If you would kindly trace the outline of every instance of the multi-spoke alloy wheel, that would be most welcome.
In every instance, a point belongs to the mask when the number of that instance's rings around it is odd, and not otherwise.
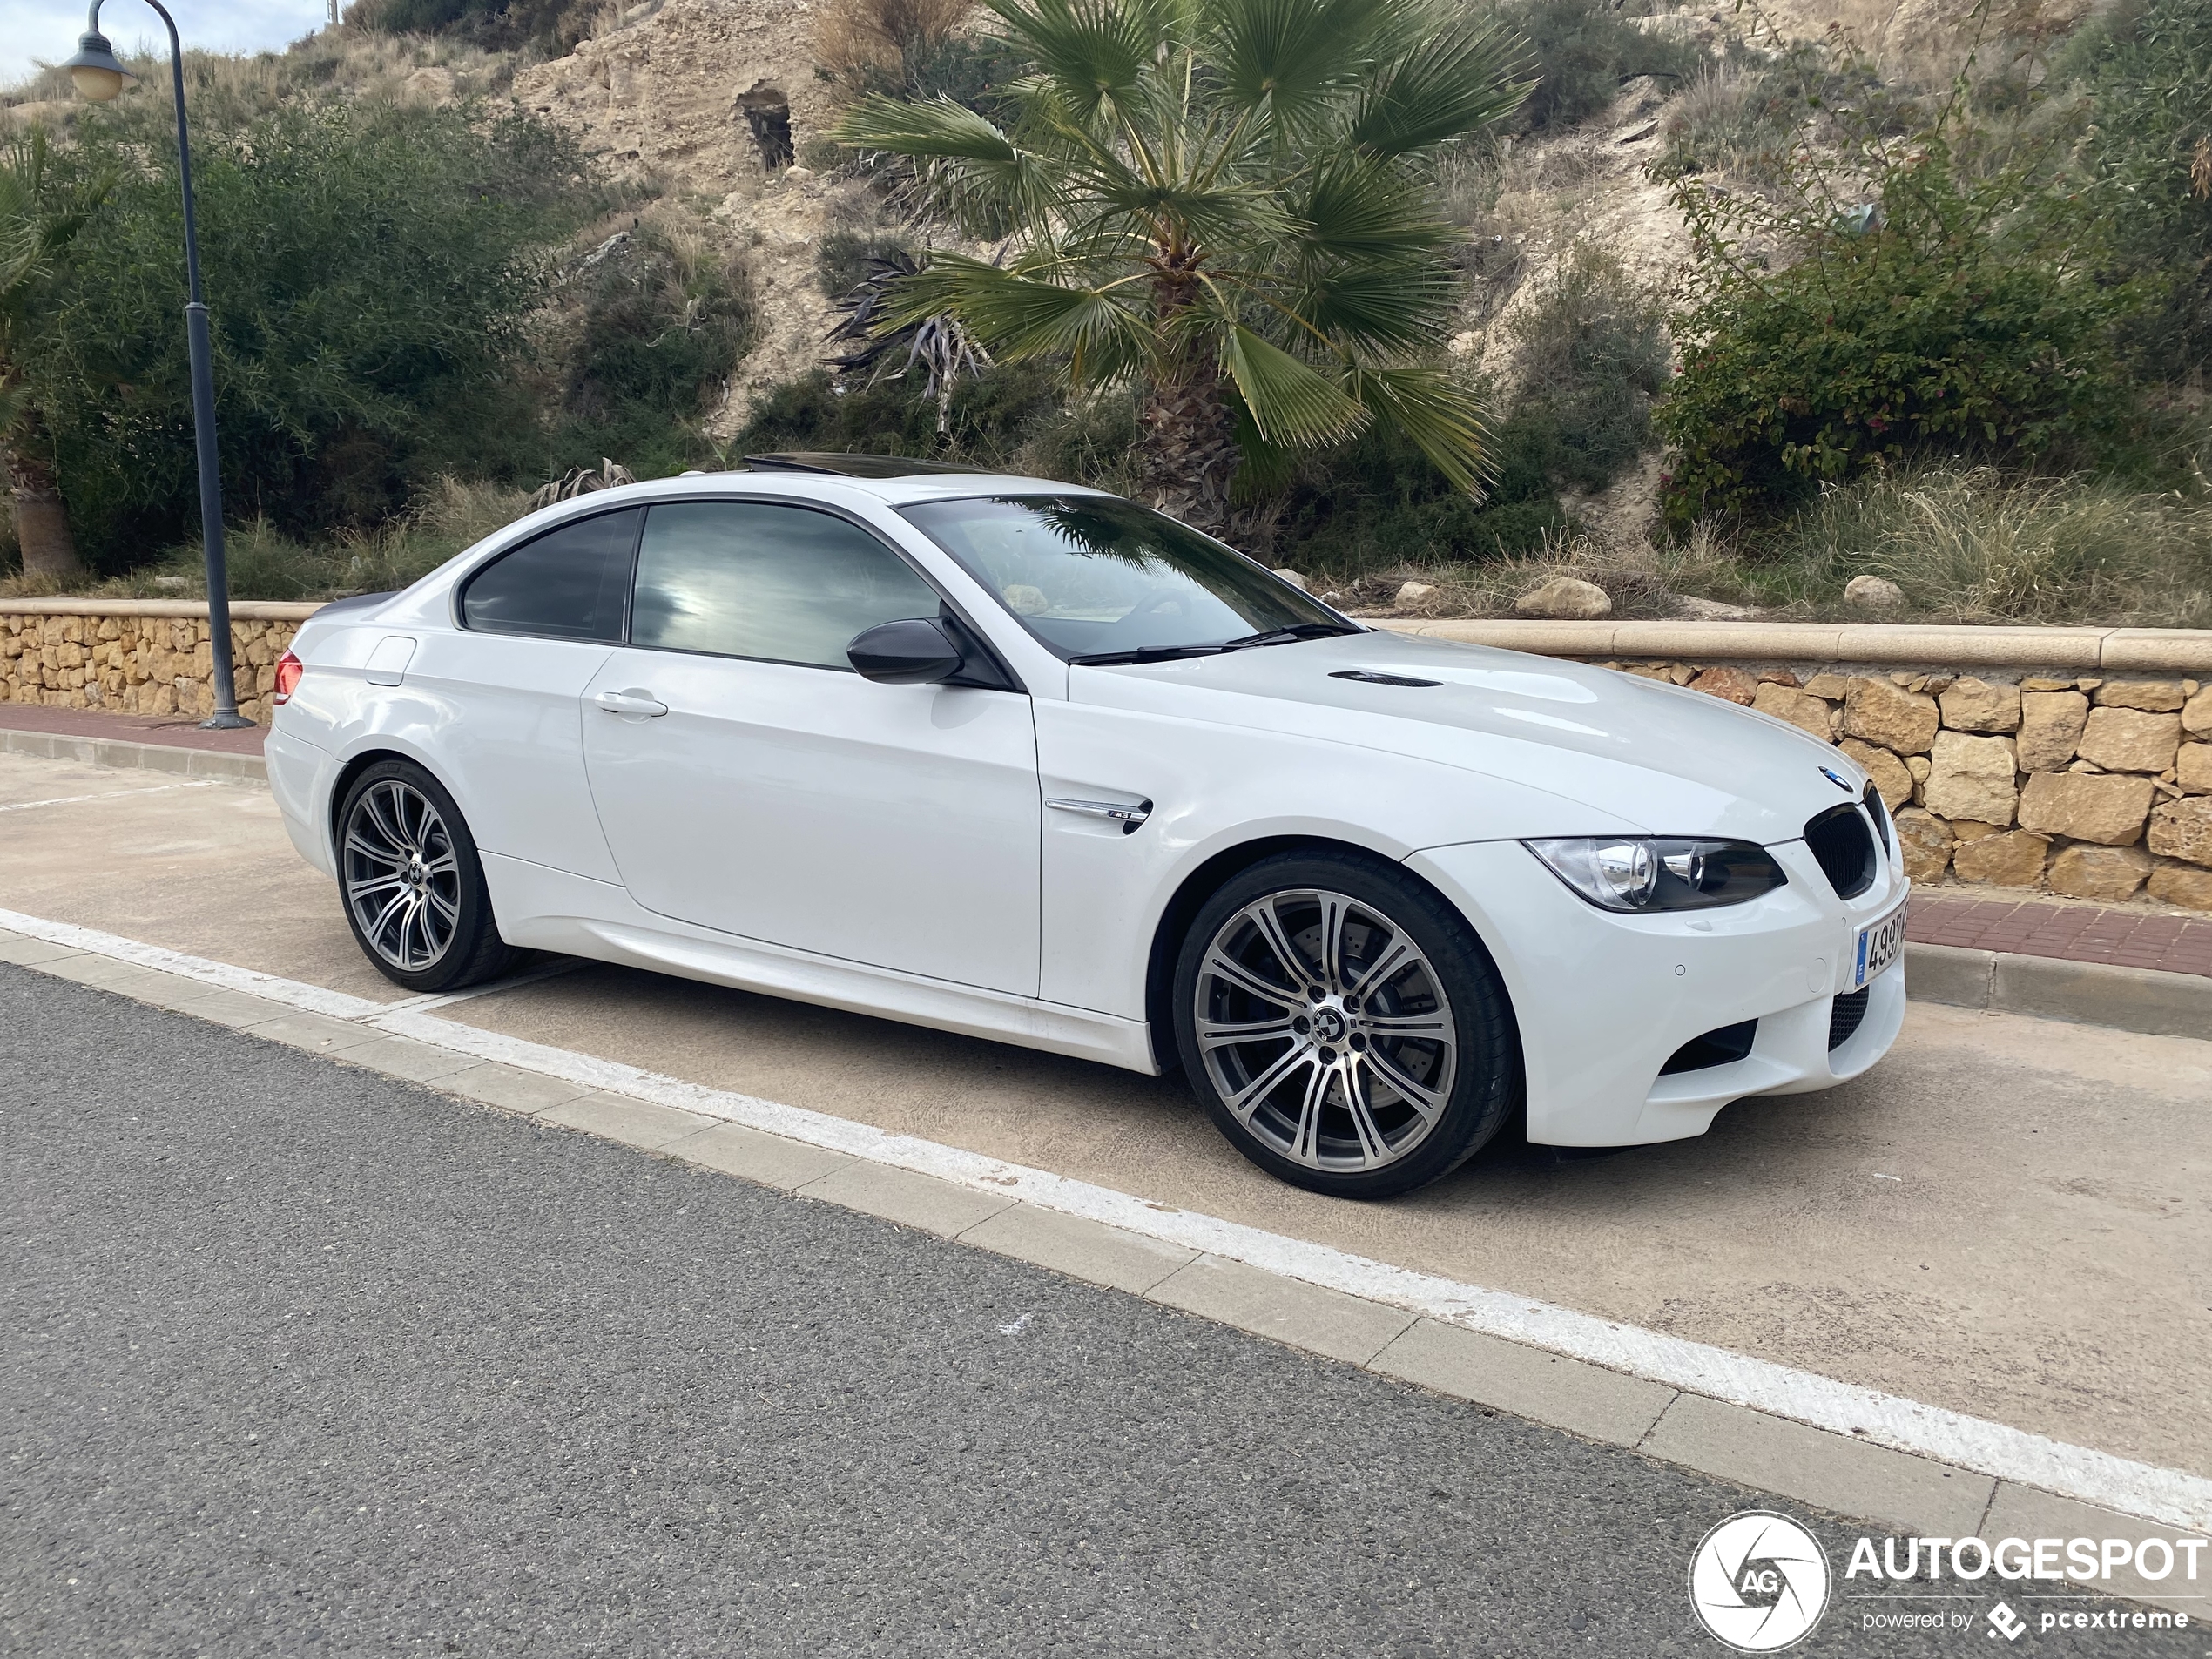
[[[1434,966],[1402,927],[1345,894],[1311,890],[1271,894],[1240,908],[1215,934],[1200,971],[1195,1025],[1208,1074],[1231,1115],[1278,1154],[1311,1169],[1348,1171],[1374,1170],[1408,1155],[1433,1129],[1450,1097],[1458,1049],[1452,1010]]]
[[[1248,1156],[1290,1180],[1345,1196],[1382,1196],[1418,1185],[1451,1169],[1494,1133],[1512,1101],[1515,1076],[1502,997],[1481,948],[1433,896],[1355,859],[1319,856],[1273,861],[1234,881],[1202,911],[1186,944],[1177,980],[1178,1037],[1188,1071],[1217,1121]]]
[[[491,921],[490,905],[473,840],[448,793],[427,772],[409,762],[392,759],[372,765],[354,783],[340,811],[339,871],[347,914],[356,940],[385,976],[416,990],[446,990],[499,971],[509,954]]]
[[[361,936],[383,961],[408,974],[430,969],[450,949],[459,923],[459,872],[450,834],[441,814],[422,792],[401,780],[382,779],[358,795],[345,829],[343,875],[347,900]]]

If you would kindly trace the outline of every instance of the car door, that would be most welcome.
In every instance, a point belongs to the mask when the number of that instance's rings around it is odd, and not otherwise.
[[[903,557],[863,527],[830,512],[784,503],[720,501],[659,503],[650,508],[638,551],[629,644],[611,655],[583,694],[584,749],[593,798],[625,886],[646,909],[717,930],[861,963],[1031,996],[1037,988],[1040,816],[1034,721],[1026,693],[969,686],[874,685],[852,671],[844,651],[853,636],[883,621],[939,615],[941,597]]]
[[[471,575],[459,593],[459,629],[425,631],[404,665],[403,683],[428,694],[423,707],[440,711],[438,729],[426,733],[466,808],[481,850],[609,882],[618,879],[593,807],[583,761],[577,698],[620,642],[642,509],[632,507],[574,518],[502,554]]]

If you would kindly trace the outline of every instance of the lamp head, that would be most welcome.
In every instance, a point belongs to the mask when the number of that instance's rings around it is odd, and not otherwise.
[[[135,79],[114,55],[110,41],[103,35],[94,30],[81,36],[78,52],[61,66],[68,70],[78,92],[89,100],[105,103],[114,99]]]

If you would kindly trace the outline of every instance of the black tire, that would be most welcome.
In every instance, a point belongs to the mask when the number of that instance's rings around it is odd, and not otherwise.
[[[452,797],[430,773],[413,762],[395,758],[376,761],[354,778],[340,807],[336,846],[342,908],[358,946],[387,979],[417,993],[449,991],[496,976],[508,967],[515,953],[499,934],[474,838]]]
[[[1348,851],[1318,850],[1270,857],[1231,879],[1199,909],[1179,950],[1172,998],[1177,1051],[1194,1092],[1223,1135],[1251,1162],[1285,1181],[1336,1197],[1390,1197],[1433,1182],[1458,1167],[1500,1132],[1522,1103],[1522,1075],[1516,1024],[1489,954],[1462,917],[1430,888],[1385,860]],[[1291,988],[1285,949],[1307,971],[1308,985]],[[1334,962],[1323,963],[1318,943],[1325,934],[1339,941]],[[1393,969],[1391,959],[1409,950],[1413,959]]]

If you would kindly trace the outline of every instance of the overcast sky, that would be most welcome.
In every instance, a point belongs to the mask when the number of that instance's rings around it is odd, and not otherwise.
[[[327,18],[327,0],[165,0],[187,46],[232,51],[280,50],[294,39],[322,28]],[[86,6],[82,0],[0,0],[0,84],[13,82],[31,70],[36,60],[56,62],[72,55],[84,26]],[[158,14],[142,0],[106,0],[101,26],[120,52],[141,46],[165,51],[166,35]]]

